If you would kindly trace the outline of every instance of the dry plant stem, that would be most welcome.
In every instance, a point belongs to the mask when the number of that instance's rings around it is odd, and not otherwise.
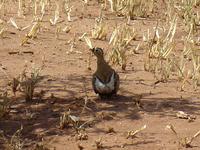
[[[76,43],[76,35],[75,33],[72,39],[68,41],[69,46],[70,44],[70,48],[66,53],[68,54],[73,52],[80,53],[82,53],[78,51],[74,51],[74,50]]]
[[[20,83],[19,84],[22,89],[22,93],[23,92],[25,96],[25,100],[28,102],[32,101],[34,95],[34,91],[38,82],[40,81],[40,74],[43,69],[44,65],[44,61],[42,65],[42,66],[38,68],[35,67],[33,63],[33,65],[30,71],[28,73],[28,71],[27,65],[25,65],[24,69],[21,74],[19,79]]]
[[[34,23],[30,31],[27,35],[28,38],[35,38],[37,35],[38,30],[39,31],[40,26],[40,22],[38,21]]]
[[[42,20],[45,14],[45,9],[48,4],[48,0],[41,0],[40,3],[41,11],[41,15],[40,20]]]
[[[23,6],[25,5],[25,1],[23,0],[19,0],[18,3],[18,17],[23,17],[24,15]]]
[[[67,13],[67,19],[70,23],[72,21],[71,18],[71,12],[73,7],[74,6],[70,7]]]
[[[66,33],[69,33],[71,29],[71,27],[70,26],[66,26],[65,29],[64,27],[62,31]]]
[[[86,43],[90,50],[93,49],[93,46],[91,41],[90,38],[85,35],[87,34],[83,34],[82,36],[85,40]],[[87,59],[87,69],[90,70],[91,70],[91,63],[92,53],[93,52],[89,51],[89,55]]]
[[[86,36],[86,33],[81,36],[85,39],[86,44],[88,45],[89,49],[93,49],[92,43],[89,37]]]
[[[200,135],[200,130],[192,137],[191,142]]]
[[[60,26],[56,26],[55,34],[55,38],[58,39],[59,39],[59,34],[61,30],[61,27]]]
[[[63,5],[64,9],[65,14],[66,12],[68,22],[69,22],[73,21],[71,19],[71,13],[73,6],[70,6],[70,1],[72,0],[64,0],[64,7]]]
[[[37,37],[37,33],[39,32],[40,26],[40,22],[38,21],[34,23],[31,29],[24,39],[22,40],[21,45],[22,46],[28,42],[28,39],[32,39]]]
[[[87,104],[89,100],[88,94],[86,86],[85,78],[83,78],[83,90],[85,95],[84,96],[84,100],[85,102],[83,108],[81,112],[82,113],[86,110],[84,109],[88,109]]]
[[[83,37],[84,39],[87,34],[86,32],[84,33],[78,38],[80,40],[78,41],[83,41]],[[90,40],[90,42],[91,42],[91,41]]]
[[[95,19],[95,25],[93,30],[92,31],[92,38],[102,40],[106,40],[107,32],[108,34],[108,29],[107,24],[104,23],[102,16],[102,7],[98,18]]]
[[[84,13],[85,13],[87,9],[87,5],[83,0],[82,2],[82,6],[81,13],[81,17],[84,17]]]
[[[13,18],[10,18],[9,22],[11,23],[13,27],[14,27],[18,30],[21,30],[21,27],[20,29]]]
[[[131,137],[132,138],[134,138],[136,135],[137,134],[145,129],[146,129],[146,125],[142,126],[140,129],[133,131],[129,131],[127,137],[127,139]]]
[[[58,23],[59,15],[60,14],[59,11],[59,5],[57,1],[55,2],[56,6],[56,11],[55,9],[54,19],[50,19],[50,23],[53,25],[56,25]]]
[[[130,19],[133,19],[138,16],[141,17],[145,17],[149,14],[148,13],[153,11],[154,4],[154,0],[122,0],[124,1],[118,0],[109,0],[111,7],[111,11],[116,13],[116,15],[125,16]]]
[[[0,37],[3,38],[4,36],[4,34],[5,28],[1,28],[0,31]]]
[[[5,0],[2,0],[0,3],[0,14],[3,7],[5,10],[5,5],[4,7],[5,3]],[[4,10],[2,14],[4,15],[5,14]]]
[[[0,6],[0,10],[2,10],[3,17],[4,16],[7,14],[7,5],[5,4],[7,4],[6,0],[2,0]],[[0,11],[0,13],[1,13],[1,12]]]
[[[16,93],[20,84],[19,80],[15,78],[13,78],[12,87],[12,91],[15,97],[16,97]]]
[[[67,118],[68,112],[66,113],[65,111],[64,114],[61,116],[60,117],[59,128],[64,129],[67,125],[68,127],[68,122]]]
[[[153,39],[150,39],[148,35],[148,45],[149,49],[148,56],[145,61],[145,70],[154,73],[155,78],[160,81],[164,81],[166,82],[169,78],[171,74],[172,70],[172,66],[174,66],[175,58],[173,54],[171,53],[174,51],[175,47],[175,43],[174,38],[176,31],[177,22],[177,18],[176,15],[170,23],[169,21],[169,25],[170,25],[168,30],[163,30],[163,33],[161,34],[159,33],[158,22],[157,23],[153,37]],[[146,37],[144,38],[143,36],[143,39],[146,39]]]
[[[34,0],[34,15],[37,16],[37,6],[38,8],[37,4],[37,0]]]
[[[169,129],[174,133],[174,135],[178,136],[178,135],[173,125],[170,124],[165,127]]]
[[[188,71],[186,76],[184,76],[184,78],[181,84],[180,90],[183,91],[184,91],[184,88],[186,83],[191,84],[189,81],[189,80],[190,75]]]
[[[30,80],[29,80],[24,83],[25,89],[24,90],[25,94],[25,98],[26,102],[28,102],[32,100],[33,98],[34,89],[35,87],[34,88],[35,84],[34,81]]]
[[[9,113],[9,109],[11,104],[11,100],[8,96],[8,89],[7,88],[1,93],[0,94],[0,119],[5,116],[5,115]]]
[[[71,125],[76,132],[76,133],[80,133],[78,132],[82,129],[81,126],[85,126],[83,125],[80,126],[80,120],[81,122],[80,118],[75,116],[71,115],[71,111],[69,110],[68,112],[64,112],[64,113],[60,118],[60,126],[58,126],[62,129],[66,128],[64,127],[70,127]]]
[[[107,8],[107,0],[104,0],[104,4],[103,9],[106,10]]]
[[[22,139],[21,138],[21,133],[23,129],[23,126],[21,126],[21,128],[15,132],[11,138],[10,143],[10,147],[15,150],[22,150],[24,146],[24,143]]]
[[[183,38],[184,42],[184,47],[182,52],[182,56],[181,57],[179,66],[177,68],[179,69],[178,76],[181,82],[181,89],[182,91],[185,86],[185,83],[188,83],[189,85],[193,85],[193,89],[194,87],[195,91],[199,83],[199,78],[200,74],[199,69],[200,71],[200,63],[199,59],[200,57],[198,53],[197,52],[199,48],[197,42],[196,41],[196,37],[193,32],[193,28],[191,25],[188,35]],[[192,62],[190,63],[188,60],[188,58],[191,58]],[[191,65],[186,65],[189,64]]]
[[[122,70],[124,70],[126,69],[127,57],[127,51],[128,53],[130,43],[135,37],[136,36],[135,29],[133,28],[128,27],[127,24],[126,24],[119,26],[115,28],[110,39],[109,44],[113,45],[112,46],[112,51],[110,53],[109,58],[109,62],[113,63],[111,64],[116,64],[121,66]]]
[[[195,134],[192,138],[184,137],[179,137],[179,136],[176,131],[173,125],[170,124],[170,125],[165,126],[172,131],[178,140],[179,145],[187,148],[189,147],[193,147],[191,145],[193,140],[199,136],[200,135],[200,131],[199,131],[196,133]]]

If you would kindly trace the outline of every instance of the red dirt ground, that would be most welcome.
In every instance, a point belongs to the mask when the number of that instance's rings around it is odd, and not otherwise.
[[[87,60],[89,52],[85,42],[76,40],[85,32],[90,33],[94,25],[94,19],[99,15],[100,5],[94,0],[89,1],[89,4],[84,11],[81,1],[75,0],[72,3],[73,7],[72,16],[72,22],[66,22],[66,16],[62,11],[60,18],[62,22],[58,24],[62,28],[66,25],[70,25],[72,28],[69,33],[60,33],[59,39],[55,39],[56,26],[50,26],[49,19],[53,17],[55,8],[53,6],[44,18],[41,31],[35,39],[28,41],[31,43],[20,46],[21,41],[30,28],[23,31],[19,31],[9,25],[4,38],[0,38],[0,62],[5,68],[8,75],[12,77],[17,76],[22,70],[26,60],[29,65],[32,61],[39,67],[42,63],[42,57],[45,56],[45,67],[41,74],[43,78],[36,89],[36,93],[39,93],[42,89],[45,93],[41,101],[36,96],[32,103],[26,103],[21,95],[18,94],[11,107],[11,112],[0,120],[0,128],[8,139],[23,125],[22,138],[25,144],[24,149],[34,149],[37,143],[49,149],[64,150],[79,150],[78,145],[81,145],[86,150],[96,149],[95,140],[101,139],[104,150],[142,150],[146,149],[153,150],[165,150],[185,149],[178,146],[178,140],[174,134],[168,129],[166,129],[166,125],[171,124],[174,126],[180,137],[190,137],[200,130],[200,119],[199,121],[200,110],[199,87],[195,92],[190,84],[184,91],[178,90],[180,83],[176,80],[170,80],[165,83],[153,84],[157,81],[151,73],[144,71],[144,66],[145,50],[139,50],[139,54],[133,54],[129,56],[126,71],[121,71],[120,67],[115,67],[120,76],[121,82],[120,88],[118,96],[110,100],[99,100],[92,90],[91,81],[91,77],[96,68],[95,59],[92,59],[91,71],[87,71]],[[93,120],[91,125],[85,128],[85,132],[88,136],[88,140],[77,140],[75,130],[70,127],[63,129],[58,128],[61,114],[68,111],[70,109],[73,115],[78,116],[84,121]],[[162,16],[161,5],[157,4],[157,9],[149,18],[132,20],[130,26],[135,27],[138,33],[136,40],[132,43],[135,48],[140,40],[141,42],[143,33],[149,28],[155,27],[157,19]],[[0,17],[3,21],[8,21],[10,17],[14,17],[18,25],[23,27],[30,24],[32,18],[31,11],[27,14],[25,20],[16,16],[17,9],[14,8],[5,15]],[[102,12],[109,27],[109,38],[115,24],[119,24],[125,21],[124,17],[119,17],[107,10]],[[175,116],[178,111],[183,111],[197,117],[192,123],[184,119],[180,119]],[[147,128],[132,139],[126,139],[127,132],[132,130],[134,131],[140,128],[147,124]],[[92,40],[93,45],[104,48],[106,52],[110,49],[107,37],[107,41],[96,40]],[[66,42],[74,38],[74,34],[76,38],[74,52],[67,54],[71,46]],[[7,85],[8,80],[4,74],[0,73],[1,90]],[[200,149],[199,137],[193,141],[191,150],[196,150]],[[88,109],[82,112],[84,104],[85,91],[84,84],[89,99],[87,105]],[[11,55],[8,53],[14,51],[31,51],[35,54],[17,54]],[[176,40],[179,41],[179,38],[183,33],[181,26],[179,26]],[[0,149],[6,149],[6,142],[0,142]],[[141,108],[134,103],[140,98]],[[113,128],[116,133],[108,133],[109,128]],[[81,51],[77,54],[75,51]]]

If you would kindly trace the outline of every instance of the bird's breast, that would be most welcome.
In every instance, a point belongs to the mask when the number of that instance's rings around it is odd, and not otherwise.
[[[110,93],[114,90],[115,86],[114,88],[115,84],[114,86],[115,81],[113,80],[115,80],[114,77],[114,73],[113,73],[109,81],[110,82],[105,83],[101,82],[98,78],[97,76],[95,79],[95,86],[98,92],[104,94]]]

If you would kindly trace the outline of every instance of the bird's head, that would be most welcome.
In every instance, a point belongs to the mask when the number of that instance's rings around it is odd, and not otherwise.
[[[99,58],[104,56],[103,49],[101,48],[97,48],[99,47],[95,48],[91,49],[91,50],[96,57]]]

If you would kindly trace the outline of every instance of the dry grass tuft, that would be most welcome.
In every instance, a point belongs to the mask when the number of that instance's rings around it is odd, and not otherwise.
[[[111,11],[118,13],[116,14],[120,16],[122,15],[127,17],[129,23],[130,19],[135,19],[135,17],[147,17],[149,13],[153,11],[154,4],[154,0],[122,0],[109,0],[111,7]]]
[[[112,46],[112,50],[109,55],[109,62],[113,63],[111,64],[116,64],[121,66],[122,70],[124,70],[126,69],[127,57],[127,53],[129,49],[130,43],[136,36],[136,32],[134,28],[130,28],[126,24],[116,27],[111,36],[109,44],[113,45]]]
[[[192,147],[192,145],[191,145],[194,139],[196,139],[200,134],[200,130],[197,132],[191,137],[180,137],[176,130],[175,130],[174,126],[170,124],[171,125],[167,125],[166,128],[171,130],[176,137],[178,142],[179,146],[187,148]]]
[[[92,38],[102,40],[106,40],[106,39],[108,32],[108,27],[106,23],[104,21],[102,17],[102,12],[101,10],[99,17],[95,19],[95,25],[93,30],[92,31]]]
[[[9,113],[9,109],[11,101],[9,97],[8,98],[8,93],[7,89],[2,93],[0,95],[0,119],[4,117],[5,115]]]

